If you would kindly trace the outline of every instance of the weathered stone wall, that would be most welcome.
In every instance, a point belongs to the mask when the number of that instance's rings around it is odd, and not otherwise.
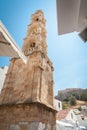
[[[48,106],[54,107],[53,106],[53,72],[51,65],[48,63],[50,62],[49,60],[45,55],[40,52],[33,52],[33,54],[32,54],[27,57],[28,59],[27,64],[25,64],[20,60],[22,59],[12,59],[9,69],[7,73],[6,78],[2,92],[0,98],[0,104],[10,104],[17,103],[30,102],[37,101],[46,104]]]
[[[55,116],[56,112],[49,108],[48,108],[45,106],[41,104],[37,104],[35,103],[33,104],[27,104],[13,105],[9,106],[9,105],[0,106],[0,130],[55,130],[55,123],[56,125],[55,120],[56,122]]]
[[[45,20],[43,12],[40,10],[33,14],[32,16],[31,23],[28,27],[26,38],[25,37],[23,47],[22,49],[27,58],[27,62],[25,65],[20,58],[12,59],[7,73],[3,88],[0,97],[0,130],[55,130],[56,118],[56,114],[55,116],[56,111],[54,108],[54,104],[53,97],[54,99],[53,90],[53,84],[54,86],[53,77],[53,67],[52,63],[48,57],[47,55],[46,34],[45,24],[46,20]]]

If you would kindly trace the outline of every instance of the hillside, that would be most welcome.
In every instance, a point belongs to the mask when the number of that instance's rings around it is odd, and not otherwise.
[[[63,90],[58,91],[57,97],[56,95],[55,98],[62,101],[68,101],[70,98],[75,97],[75,99],[83,101],[87,101],[87,89],[75,88],[71,88]]]
[[[71,106],[71,108],[75,108],[73,109],[78,108],[79,108],[84,105],[87,105],[87,102],[83,101],[76,100],[76,105],[75,106]]]

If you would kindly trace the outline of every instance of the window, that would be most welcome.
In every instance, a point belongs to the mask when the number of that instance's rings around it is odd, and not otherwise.
[[[37,18],[36,21],[39,21],[39,18]]]
[[[34,46],[35,48],[35,43],[33,43],[29,46],[33,48]]]
[[[58,103],[58,107],[60,108],[60,103]]]

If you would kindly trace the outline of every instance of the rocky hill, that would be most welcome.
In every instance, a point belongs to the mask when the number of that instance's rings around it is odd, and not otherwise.
[[[58,95],[54,97],[57,99],[63,101],[67,101],[72,97],[74,97],[78,100],[87,101],[87,89],[75,88],[69,88],[67,89],[58,91]]]

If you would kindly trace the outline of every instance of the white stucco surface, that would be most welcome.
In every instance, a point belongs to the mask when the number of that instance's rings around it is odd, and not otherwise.
[[[0,92],[1,94],[1,90],[3,86],[3,85],[6,75],[8,68],[6,65],[5,67],[1,67],[0,70]]]
[[[56,99],[54,99],[54,106],[58,112],[59,111],[62,110],[62,102]]]

